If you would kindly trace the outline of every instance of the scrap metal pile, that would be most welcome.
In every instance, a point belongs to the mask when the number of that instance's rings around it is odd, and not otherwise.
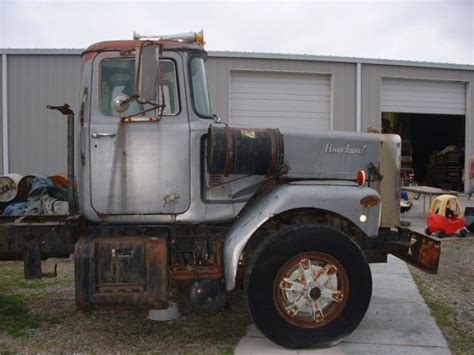
[[[67,181],[64,172],[50,177],[43,175],[30,175],[22,176],[18,174],[11,174],[0,176],[0,213],[4,215],[64,215],[68,214],[67,190]]]

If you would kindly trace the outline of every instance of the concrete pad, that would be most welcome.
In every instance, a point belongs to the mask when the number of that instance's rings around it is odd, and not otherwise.
[[[296,350],[292,350],[286,349],[272,342],[266,338],[262,336],[256,337],[250,337],[247,335],[240,341],[235,350],[233,354],[240,355],[258,355],[262,354],[277,355],[296,354],[299,352]]]
[[[372,274],[373,282],[373,286],[372,301],[378,302],[383,302],[386,304],[396,302],[396,303],[405,302],[416,302],[421,303],[423,300],[410,274],[398,274]]]
[[[392,315],[385,313],[377,313],[372,310],[370,310],[355,332],[345,339],[344,342],[379,344],[415,346],[446,347],[446,342],[441,332],[427,311],[420,311],[420,315],[416,309],[411,315],[405,311],[403,315]],[[397,304],[402,308],[411,309],[415,307],[406,307],[402,304]]]
[[[450,354],[447,344],[417,289],[406,263],[394,257],[389,257],[388,264],[375,264],[371,265],[373,280],[373,294],[370,306],[364,319],[356,330],[339,344],[331,348],[306,350],[290,350],[280,347],[264,337],[253,324],[249,326],[247,334],[236,347],[235,354],[345,354],[376,354],[385,353],[409,355],[440,354]]]
[[[357,355],[378,355],[382,354],[401,355],[448,355],[452,353],[446,347],[432,347],[410,346],[389,345],[373,344],[366,344],[348,343],[344,342],[335,347],[325,349],[313,350],[300,350],[297,352],[292,353],[304,355],[310,354],[321,355],[340,355],[344,354]]]
[[[265,338],[265,336],[259,331],[255,325],[256,324],[250,324],[247,330],[247,334],[246,335],[247,337],[251,337],[255,338],[256,337]]]
[[[409,268],[405,262],[398,258],[392,255],[388,255],[388,263],[378,263],[370,264],[372,275],[377,274],[410,274]]]

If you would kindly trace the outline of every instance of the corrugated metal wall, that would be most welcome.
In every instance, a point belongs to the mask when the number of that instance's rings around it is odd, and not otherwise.
[[[8,97],[9,105],[10,171],[22,174],[31,173],[41,173],[50,174],[65,170],[67,166],[66,141],[66,119],[56,111],[51,111],[46,108],[46,104],[61,105],[68,102],[77,113],[79,97],[80,75],[80,56],[50,55],[8,55],[8,82],[9,88]]]
[[[0,54],[0,173],[3,174],[3,93],[2,89],[3,85],[2,86],[3,81],[2,72],[3,61],[2,63],[3,58]]]
[[[356,126],[355,120],[356,98],[355,89],[356,65],[352,63],[336,63],[294,60],[253,59],[245,58],[221,58],[209,57],[207,64],[207,71],[210,89],[210,93],[213,105],[213,109],[226,123],[229,119],[229,111],[230,71],[234,69],[296,72],[332,74],[332,107],[333,127],[335,130],[354,131]]]
[[[76,54],[67,55],[57,54],[52,55],[42,54],[8,54],[8,65],[10,145],[10,171],[22,173],[40,172],[53,173],[66,168],[66,121],[60,114],[48,111],[44,105],[70,103],[77,113],[79,97],[80,73],[80,56]],[[332,78],[332,95],[331,112],[334,130],[355,131],[356,101],[356,63],[351,63],[308,60],[274,59],[263,59],[230,57],[220,54],[208,58],[207,71],[213,110],[227,122],[229,114],[230,71],[234,69],[313,73],[331,74]],[[383,77],[394,77],[424,79],[442,79],[474,82],[474,71],[465,70],[391,65],[369,64],[363,63],[362,68],[362,130],[365,131],[369,126],[380,127],[381,115],[381,86]],[[468,128],[466,138],[470,151],[474,151],[474,145],[470,137],[474,135],[474,128],[471,123],[474,94],[468,83],[466,104]],[[2,142],[2,127],[0,123],[0,145]],[[0,154],[0,170],[2,165],[2,154]]]

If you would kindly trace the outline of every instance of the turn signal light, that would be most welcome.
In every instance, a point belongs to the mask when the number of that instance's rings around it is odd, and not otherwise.
[[[380,203],[380,199],[379,196],[375,195],[368,195],[370,196],[366,196],[360,200],[360,204],[364,207],[366,208],[370,208],[376,206]]]

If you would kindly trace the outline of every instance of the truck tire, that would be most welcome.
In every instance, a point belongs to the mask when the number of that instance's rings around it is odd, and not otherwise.
[[[244,285],[244,289],[247,305],[255,324],[264,335],[279,345],[292,349],[305,348],[326,347],[336,344],[356,328],[366,313],[372,293],[372,281],[371,272],[365,256],[355,242],[341,232],[330,227],[310,225],[299,225],[285,228],[269,238],[259,246],[249,266]]]

